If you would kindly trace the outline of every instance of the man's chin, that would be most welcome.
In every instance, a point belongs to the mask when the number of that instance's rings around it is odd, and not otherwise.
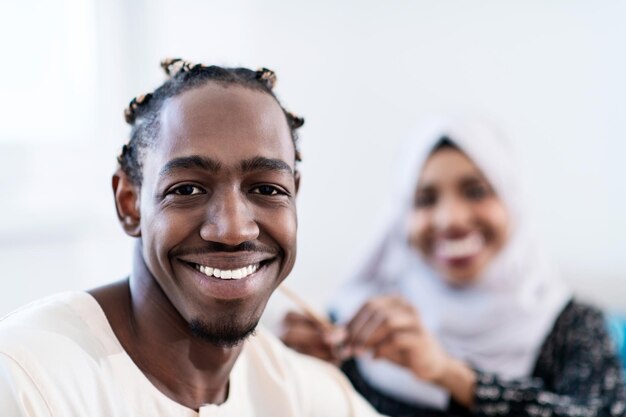
[[[194,336],[202,340],[218,347],[227,348],[232,348],[238,346],[250,336],[254,334],[256,328],[259,320],[257,319],[245,324],[235,323],[227,320],[217,323],[209,323],[198,319],[194,319],[189,322],[189,329]]]

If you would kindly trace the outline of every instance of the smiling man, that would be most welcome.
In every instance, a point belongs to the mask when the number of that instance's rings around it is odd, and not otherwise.
[[[153,93],[133,100],[125,114],[132,127],[131,140],[123,149],[112,183],[118,216],[125,233],[137,239],[132,272],[129,279],[83,293],[69,293],[47,298],[19,310],[0,321],[0,403],[3,416],[239,416],[329,416],[376,415],[334,367],[288,350],[256,325],[270,296],[291,271],[295,261],[297,220],[295,202],[299,181],[296,130],[304,121],[285,111],[271,91],[276,78],[271,71],[196,65],[180,60],[167,60],[162,64],[170,78]]]

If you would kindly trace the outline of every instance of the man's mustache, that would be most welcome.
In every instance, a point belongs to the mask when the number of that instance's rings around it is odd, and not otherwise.
[[[170,256],[176,257],[192,255],[199,255],[210,254],[219,252],[223,253],[225,252],[229,253],[244,252],[258,252],[268,254],[278,255],[280,251],[273,247],[252,242],[244,242],[238,245],[229,245],[216,242],[207,242],[207,244],[201,247],[185,248],[176,249],[172,251]]]

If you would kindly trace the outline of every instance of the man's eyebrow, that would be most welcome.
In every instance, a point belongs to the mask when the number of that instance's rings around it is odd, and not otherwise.
[[[259,170],[263,170],[278,171],[287,173],[293,175],[294,172],[290,165],[283,161],[279,159],[274,159],[258,156],[260,157],[256,157],[242,161],[240,167],[243,172],[247,172]]]
[[[195,155],[191,156],[181,157],[170,160],[160,171],[159,176],[161,177],[173,171],[180,169],[194,169],[192,168],[200,169],[212,172],[216,172],[221,168],[221,163],[213,159],[206,157]]]

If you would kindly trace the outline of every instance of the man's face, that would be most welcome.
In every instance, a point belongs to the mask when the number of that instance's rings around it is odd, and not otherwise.
[[[225,86],[212,82],[174,97],[164,104],[160,117],[160,134],[152,148],[148,148],[144,159],[140,206],[140,224],[144,259],[150,271],[173,306],[197,333],[218,344],[234,344],[254,329],[271,294],[292,269],[295,260],[297,223],[295,201],[297,183],[294,173],[295,150],[285,116],[276,101],[267,94],[235,85]]]

